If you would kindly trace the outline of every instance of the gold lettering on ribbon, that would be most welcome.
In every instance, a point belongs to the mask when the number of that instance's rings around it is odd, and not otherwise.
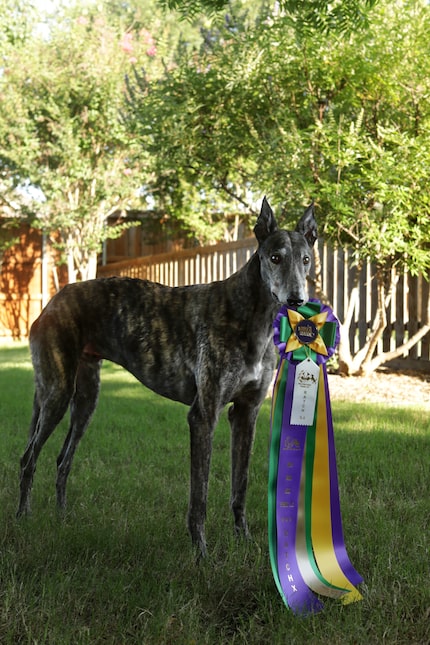
[[[301,450],[300,443],[297,439],[291,437],[287,437],[284,443],[283,450],[294,451],[299,451]],[[292,467],[292,464],[291,466],[288,467]]]
[[[314,329],[311,325],[307,324],[309,325],[302,325],[300,329],[300,334],[304,336],[306,336],[310,338],[313,338],[314,334]]]

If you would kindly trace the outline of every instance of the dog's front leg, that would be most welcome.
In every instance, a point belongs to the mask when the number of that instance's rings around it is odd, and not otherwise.
[[[188,420],[190,429],[191,461],[190,496],[188,514],[188,528],[193,544],[198,549],[200,557],[205,557],[207,553],[204,524],[205,522],[208,491],[208,487],[213,435],[216,419],[212,420],[207,411],[203,413],[197,396],[188,414]]]
[[[245,513],[245,505],[248,482],[248,474],[251,454],[255,430],[255,425],[257,416],[261,403],[250,402],[246,401],[237,401],[230,407],[228,415],[231,428],[231,508],[234,516],[235,528],[237,534],[245,537],[249,537],[249,533]]]

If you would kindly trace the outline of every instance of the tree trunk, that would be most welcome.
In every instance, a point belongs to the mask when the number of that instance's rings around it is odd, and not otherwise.
[[[427,300],[427,305],[426,320],[423,325],[409,340],[398,347],[394,350],[382,353],[373,358],[370,362],[367,368],[367,374],[378,368],[380,365],[399,357],[417,344],[430,330],[430,294]]]
[[[73,250],[69,248],[67,250],[67,261],[68,279],[68,283],[74,283],[76,282],[77,274],[75,267]]]
[[[339,365],[339,373],[345,375],[351,375],[353,367],[353,359],[350,345],[349,332],[355,307],[358,300],[358,288],[355,284],[350,294],[345,318],[343,324],[341,322],[340,333],[340,340],[338,349]]]
[[[388,306],[393,290],[393,279],[390,285],[390,296],[386,302],[385,285],[381,269],[377,267],[376,275],[377,297],[378,305],[371,333],[363,349],[365,349],[365,355],[358,368],[358,375],[366,375],[372,371],[371,366],[372,358],[379,342],[387,325],[386,307]]]
[[[97,251],[87,251],[84,256],[79,265],[79,269],[80,279],[83,281],[92,279],[96,278],[97,268]]]

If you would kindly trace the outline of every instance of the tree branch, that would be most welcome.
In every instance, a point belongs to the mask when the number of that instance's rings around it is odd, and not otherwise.
[[[371,372],[382,364],[395,359],[407,352],[419,342],[430,330],[430,295],[428,295],[426,320],[424,324],[414,335],[410,337],[408,341],[391,351],[382,353],[371,360],[369,366]]]

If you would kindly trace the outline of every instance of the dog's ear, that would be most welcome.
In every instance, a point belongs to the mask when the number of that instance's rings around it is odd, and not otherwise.
[[[314,212],[314,202],[312,202],[310,206],[305,210],[304,214],[299,221],[297,225],[295,230],[300,233],[304,235],[310,247],[312,247],[317,239],[317,225]]]
[[[257,220],[257,222],[254,228],[254,233],[259,243],[261,243],[271,234],[278,230],[278,226],[273,212],[265,196],[264,197],[262,203],[260,214]]]

